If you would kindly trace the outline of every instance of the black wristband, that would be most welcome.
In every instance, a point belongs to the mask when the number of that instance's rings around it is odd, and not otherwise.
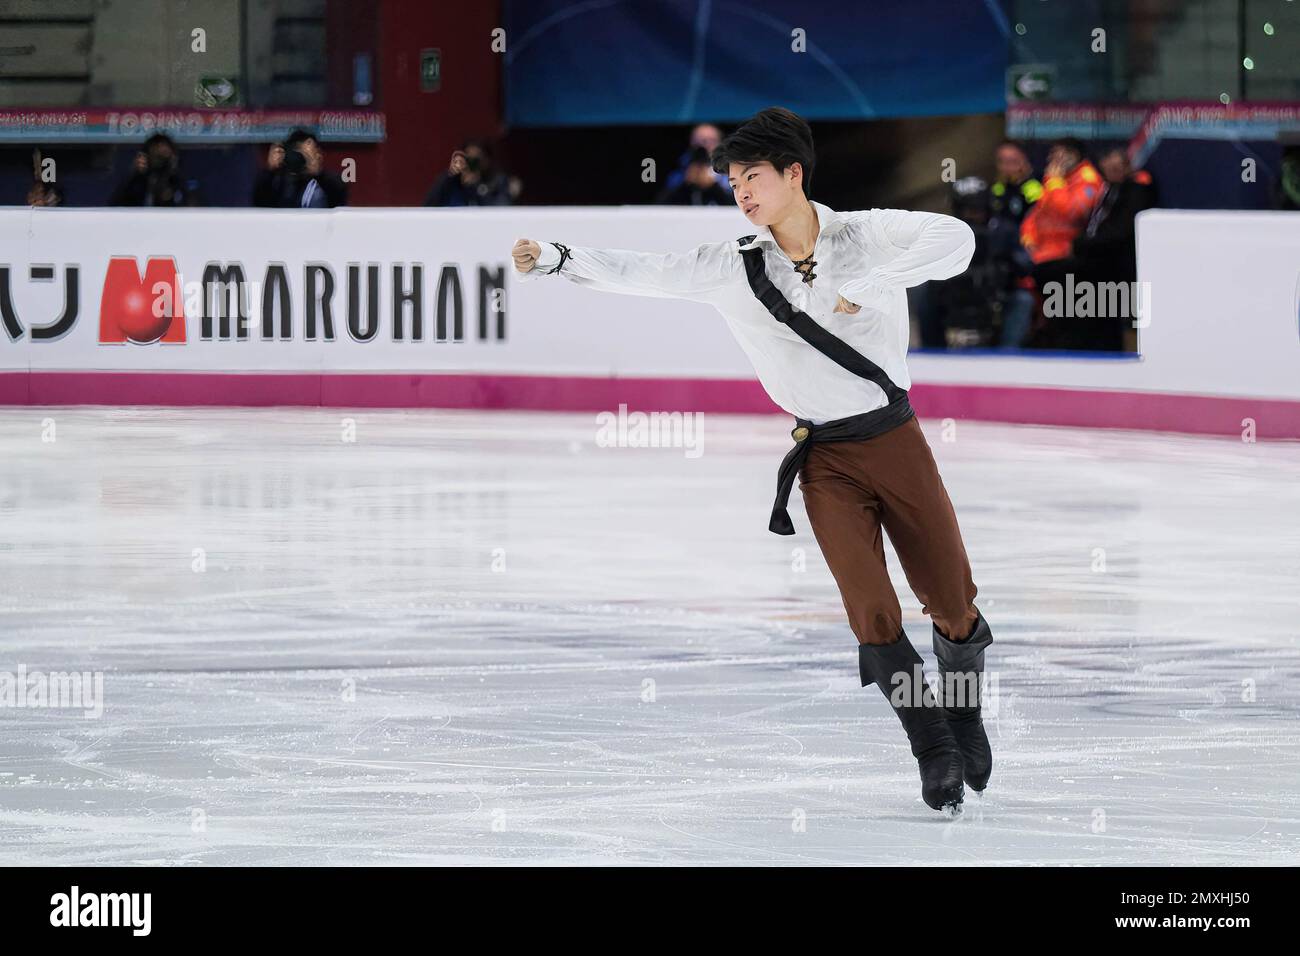
[[[552,275],[560,272],[567,259],[571,257],[571,252],[568,247],[560,243],[550,242],[560,253],[561,258],[555,267],[543,274],[548,275]]]

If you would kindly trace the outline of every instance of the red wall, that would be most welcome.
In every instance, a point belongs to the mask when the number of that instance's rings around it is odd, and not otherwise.
[[[499,2],[459,4],[430,0],[382,0],[368,4],[331,0],[327,14],[331,100],[338,105],[351,105],[353,58],[356,52],[372,52],[376,101],[370,106],[385,113],[388,139],[379,145],[340,145],[327,149],[330,165],[336,169],[345,156],[357,161],[357,181],[350,186],[350,205],[420,205],[435,178],[446,168],[450,155],[469,136],[496,138],[504,132],[501,102],[501,55],[491,51],[491,30],[501,25]],[[421,49],[441,49],[442,79],[438,92],[421,92],[419,74]]]

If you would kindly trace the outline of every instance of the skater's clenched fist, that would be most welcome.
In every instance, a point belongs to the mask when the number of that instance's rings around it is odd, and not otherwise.
[[[856,314],[861,308],[860,306],[847,300],[842,296],[838,296],[838,300],[833,312],[838,313]]]
[[[534,269],[541,254],[540,244],[534,240],[524,239],[519,239],[512,248],[512,256],[514,260],[516,270],[521,273],[528,273]]]

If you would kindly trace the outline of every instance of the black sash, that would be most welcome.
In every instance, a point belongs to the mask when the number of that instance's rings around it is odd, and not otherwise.
[[[791,432],[796,444],[782,461],[778,474],[778,488],[769,523],[769,531],[788,536],[795,533],[787,508],[794,481],[814,441],[855,441],[873,438],[903,424],[915,416],[906,391],[896,386],[882,369],[855,349],[821,326],[805,313],[793,307],[767,276],[761,245],[741,250],[751,290],[777,321],[787,326],[811,346],[848,371],[872,382],[882,389],[889,401],[885,407],[862,414],[817,425],[807,420],[796,418],[796,428]],[[742,247],[755,237],[748,236],[737,240]]]

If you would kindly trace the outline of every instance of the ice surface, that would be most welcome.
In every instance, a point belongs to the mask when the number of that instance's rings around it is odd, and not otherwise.
[[[939,421],[923,423],[956,505],[994,641],[987,654],[999,711],[987,720],[996,755],[991,789],[954,822],[924,807],[907,741],[876,689],[857,686],[855,645],[795,492],[793,539],[766,532],[777,463],[790,443],[785,418],[708,416],[701,457],[674,448],[598,448],[595,415],[410,411],[4,408],[0,416],[0,671],[103,671],[104,712],[97,720],[70,709],[0,708],[0,863],[319,864],[464,862],[537,863],[1297,864],[1300,860],[1300,479],[1300,445],[959,422],[949,442]],[[929,664],[928,626],[889,553],[910,635]]]

